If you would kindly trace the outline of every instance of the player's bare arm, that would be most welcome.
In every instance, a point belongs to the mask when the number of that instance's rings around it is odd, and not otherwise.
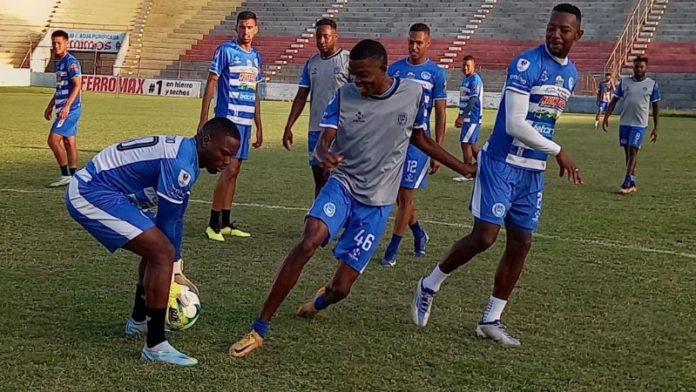
[[[70,92],[69,96],[65,104],[65,105],[59,113],[59,118],[65,119],[69,113],[71,106],[80,93],[81,89],[81,84],[82,84],[80,75],[71,79],[73,83],[73,87]]]
[[[316,146],[315,153],[319,161],[323,163],[326,170],[332,170],[338,166],[343,161],[343,157],[339,154],[330,152],[329,148],[336,137],[337,130],[334,128],[323,128],[319,141]]]
[[[433,159],[440,162],[449,168],[464,176],[473,176],[476,172],[476,166],[472,165],[468,165],[459,160],[448,152],[437,143],[432,138],[428,137],[421,128],[414,129],[410,138],[410,143],[411,143],[420,149]]]
[[[659,112],[659,106],[658,102],[652,102],[653,125],[653,129],[650,136],[652,144],[656,142],[658,137]]]
[[[613,97],[606,110],[603,121],[602,128],[605,133],[608,131],[609,123],[609,119],[613,112],[619,100],[619,98],[617,97]]]
[[[256,128],[256,141],[251,145],[256,149],[261,147],[263,143],[263,132],[261,116],[261,103],[260,105],[261,97],[257,88],[256,95],[255,104],[254,121]]]
[[[202,103],[200,116],[199,123],[197,130],[199,131],[208,120],[210,105],[211,102],[216,89],[218,79],[218,75],[212,72],[209,72],[206,85],[205,91],[202,99]]]
[[[293,137],[292,128],[295,123],[301,114],[306,104],[310,92],[310,88],[300,86],[293,100],[291,108],[284,130],[282,141],[284,147],[288,150],[293,143]]]

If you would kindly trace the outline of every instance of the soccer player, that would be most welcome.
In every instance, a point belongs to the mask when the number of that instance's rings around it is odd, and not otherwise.
[[[473,174],[475,167],[461,163],[425,134],[425,94],[421,85],[406,79],[392,78],[387,75],[387,52],[381,44],[372,40],[362,40],[352,49],[348,68],[356,81],[340,88],[328,106],[320,123],[323,130],[315,151],[317,157],[332,173],[305,218],[304,232],[301,239],[285,258],[259,316],[252,324],[252,330],[229,348],[229,354],[237,357],[246,356],[262,345],[271,318],[296,283],[304,267],[318,247],[326,244],[344,230],[333,251],[339,263],[332,280],[318,291],[313,300],[300,306],[297,313],[301,317],[311,317],[328,306],[345,298],[369,262],[378,245],[397,194],[409,141],[440,162],[462,174]]]
[[[478,139],[482,122],[483,110],[482,100],[483,96],[483,82],[479,75],[475,72],[475,60],[473,56],[468,55],[463,58],[463,65],[462,69],[464,76],[460,89],[459,115],[455,121],[454,126],[460,129],[460,140],[463,157],[465,163],[474,164],[474,158],[478,153],[476,146]],[[457,176],[452,179],[457,182],[470,181],[472,178]]]
[[[188,203],[190,190],[198,178],[200,167],[211,173],[222,171],[230,164],[240,145],[239,134],[234,124],[225,118],[215,118],[204,125],[196,136],[188,138],[177,136],[153,136],[127,141],[109,146],[91,159],[71,180],[66,196],[66,204],[70,215],[112,253],[121,247],[140,256],[139,277],[133,311],[124,331],[131,336],[146,334],[146,343],[140,356],[143,360],[169,363],[184,366],[196,365],[197,360],[178,351],[167,342],[165,335],[165,318],[169,297],[177,295],[176,284],[170,284],[173,276],[173,261],[180,258],[183,229],[183,216]],[[157,213],[154,221],[141,208],[157,206]]]
[[[609,126],[609,119],[620,99],[624,100],[623,109],[619,125],[619,141],[625,152],[626,172],[624,180],[618,192],[620,194],[627,194],[637,191],[635,171],[637,163],[637,157],[648,123],[649,111],[652,104],[653,128],[650,135],[651,142],[656,142],[658,135],[659,111],[658,102],[661,98],[659,88],[656,81],[646,76],[648,65],[648,58],[639,55],[634,60],[632,77],[621,80],[607,109],[603,121],[603,129],[606,133]]]
[[[338,37],[336,21],[324,17],[315,23],[316,44],[319,52],[308,59],[305,63],[300,77],[298,90],[292,104],[283,135],[283,145],[288,151],[293,143],[293,135],[292,128],[302,112],[308,98],[311,93],[308,141],[309,163],[312,170],[315,187],[314,197],[316,197],[328,178],[328,173],[315,158],[313,153],[321,131],[319,124],[324,110],[336,91],[350,80],[348,69],[349,52],[339,48],[337,41]]]
[[[394,63],[387,69],[390,76],[413,80],[421,84],[425,93],[424,97],[426,108],[424,120],[426,125],[425,134],[430,138],[430,114],[435,107],[435,136],[437,144],[442,145],[445,136],[446,118],[446,76],[444,70],[430,60],[427,56],[427,51],[431,43],[430,28],[422,23],[416,23],[409,28],[408,46],[409,56]],[[392,266],[396,264],[398,249],[407,225],[409,225],[414,237],[414,256],[419,257],[425,256],[426,245],[429,239],[427,234],[417,221],[414,197],[416,189],[426,188],[428,171],[432,174],[438,171],[440,164],[429,159],[428,155],[413,145],[409,145],[405,162],[400,186],[397,198],[397,210],[392,237],[381,262],[381,266]]]
[[[567,56],[572,47],[582,36],[580,11],[575,5],[559,4],[553,8],[546,30],[545,44],[528,50],[516,57],[508,66],[504,92],[490,138],[479,153],[477,176],[474,185],[470,206],[475,219],[474,226],[470,234],[456,242],[445,257],[431,273],[419,280],[412,303],[412,319],[419,326],[424,327],[428,321],[434,296],[446,278],[456,269],[490,247],[497,239],[501,226],[506,226],[506,245],[495,276],[493,292],[488,305],[476,329],[477,335],[509,345],[519,345],[519,340],[509,334],[501,322],[501,314],[520,275],[532,242],[532,232],[536,229],[541,212],[547,154],[555,156],[562,177],[565,172],[574,185],[582,183],[579,169],[570,158],[565,148],[552,141],[557,119],[564,110],[576,84],[578,71]]]
[[[604,81],[600,82],[598,87],[597,98],[597,107],[598,107],[595,120],[594,127],[597,128],[598,126],[600,114],[606,112],[608,105],[611,100],[613,92],[615,88],[613,80],[613,77],[611,73],[605,73],[605,77]]]
[[[52,46],[56,60],[55,66],[56,80],[56,91],[44,112],[44,117],[47,121],[51,120],[55,108],[56,117],[50,130],[47,142],[55,157],[60,169],[60,176],[53,182],[47,187],[59,187],[68,185],[77,168],[78,160],[78,155],[76,142],[77,126],[81,113],[81,67],[79,61],[68,51],[69,43],[69,36],[64,30],[56,30],[51,34]]]
[[[217,88],[217,96],[214,111],[215,117],[226,117],[235,123],[240,134],[241,145],[236,156],[227,168],[219,175],[214,191],[209,223],[206,232],[208,239],[216,241],[224,241],[223,235],[228,235],[245,238],[250,237],[250,233],[240,230],[231,218],[231,208],[236,189],[236,184],[242,161],[248,159],[253,122],[256,128],[256,139],[252,146],[259,149],[263,142],[263,135],[260,106],[260,99],[257,85],[263,80],[261,54],[252,47],[252,40],[258,32],[257,17],[253,12],[243,11],[238,14],[236,20],[237,39],[221,44],[215,51],[209,71],[206,87],[202,101],[199,128],[207,121],[211,101]]]

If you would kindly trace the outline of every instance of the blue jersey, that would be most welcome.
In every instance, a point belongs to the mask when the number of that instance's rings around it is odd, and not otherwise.
[[[410,79],[420,83],[424,90],[424,99],[425,107],[424,120],[427,126],[426,133],[430,135],[430,117],[434,104],[435,100],[447,100],[446,85],[446,76],[444,70],[428,59],[423,64],[414,65],[409,62],[407,57],[394,63],[388,67],[388,74],[393,77],[399,77],[403,79]]]
[[[77,172],[77,177],[85,183],[92,186],[122,193],[143,208],[148,208],[157,205],[159,196],[175,204],[182,204],[199,176],[198,158],[195,139],[178,136],[150,136],[111,145],[92,158],[83,170]]]
[[[236,41],[229,41],[220,45],[216,50],[212,60],[209,72],[218,75],[217,94],[215,109],[215,116],[228,118],[239,126],[252,126],[254,118],[257,84],[263,80],[262,71],[262,59],[260,53],[254,49],[247,51],[240,47]]]
[[[515,58],[508,67],[504,91],[509,90],[524,94],[529,96],[529,109],[526,119],[541,135],[551,140],[554,134],[557,119],[562,114],[573,91],[577,80],[577,71],[575,65],[568,59],[561,60],[553,57],[548,51],[544,44],[536,48],[528,50]],[[493,131],[484,149],[492,159],[501,160],[515,167],[540,171],[545,170],[547,154],[529,148],[506,132],[506,117],[505,98],[503,94],[496,118]]]
[[[463,78],[460,90],[460,97],[459,106],[460,114],[464,114],[463,112],[472,97],[478,97],[478,102],[471,109],[464,122],[469,123],[479,124],[482,122],[483,110],[482,102],[483,94],[483,81],[477,73],[474,73]]]
[[[56,80],[55,103],[55,110],[59,111],[65,106],[71,91],[75,85],[73,78],[81,76],[81,67],[79,62],[71,53],[66,53],[61,59],[56,62],[55,66]],[[81,96],[79,92],[77,97],[73,102],[70,108],[71,111],[80,107],[81,103]]]

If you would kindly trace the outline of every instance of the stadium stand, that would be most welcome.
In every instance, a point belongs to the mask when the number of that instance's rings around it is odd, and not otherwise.
[[[649,60],[649,73],[660,83],[664,105],[677,109],[696,109],[696,40],[695,33],[696,9],[692,2],[672,0],[667,7],[658,26],[653,40],[649,43],[645,54]]]
[[[29,65],[29,53],[38,43],[47,28],[49,18],[57,5],[57,0],[34,0],[30,2],[25,2],[14,0],[0,0],[0,34],[2,38],[0,42],[0,67],[25,67]]]
[[[145,16],[142,31],[137,31],[132,38],[131,46],[124,64],[125,70],[121,73],[133,74],[147,77],[157,75],[200,39],[218,24],[224,16],[234,12],[241,2],[225,0],[191,0],[183,2],[177,2],[153,1]],[[177,68],[178,62],[173,68]]]

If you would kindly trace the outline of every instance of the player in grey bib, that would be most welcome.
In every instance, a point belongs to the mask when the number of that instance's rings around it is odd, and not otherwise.
[[[657,140],[659,113],[658,101],[661,99],[658,85],[656,81],[646,76],[648,61],[646,57],[639,56],[634,61],[633,69],[634,73],[632,77],[622,79],[616,89],[614,96],[607,109],[603,123],[603,129],[606,133],[609,125],[609,119],[619,100],[623,99],[623,110],[619,124],[619,136],[620,146],[624,148],[626,163],[626,173],[618,194],[627,194],[637,191],[635,171],[637,163],[637,157],[648,123],[650,105],[653,111],[653,129],[650,135],[652,143]]]
[[[315,197],[328,179],[328,173],[312,155],[321,131],[319,124],[325,109],[337,90],[351,79],[348,70],[349,52],[337,47],[337,27],[335,21],[325,18],[316,22],[315,38],[319,52],[308,59],[304,66],[299,80],[298,87],[285,128],[283,136],[283,146],[289,150],[293,140],[292,128],[302,112],[309,96],[310,100],[310,110],[308,140],[309,163],[312,169],[315,185]]]
[[[319,289],[312,300],[300,306],[296,314],[303,317],[311,317],[328,306],[345,298],[377,249],[398,191],[408,144],[412,143],[434,159],[465,176],[475,173],[475,167],[459,161],[426,135],[424,119],[425,100],[422,87],[415,82],[388,77],[387,72],[387,52],[381,44],[372,40],[362,40],[351,51],[349,68],[356,82],[341,87],[326,109],[320,125],[323,129],[314,154],[332,174],[320,192],[306,217],[303,236],[284,260],[258,318],[253,322],[251,331],[230,347],[229,353],[233,356],[245,356],[261,346],[272,316],[295,285],[304,267],[318,248],[343,231],[333,251],[335,257],[340,261],[334,276],[326,286]]]

